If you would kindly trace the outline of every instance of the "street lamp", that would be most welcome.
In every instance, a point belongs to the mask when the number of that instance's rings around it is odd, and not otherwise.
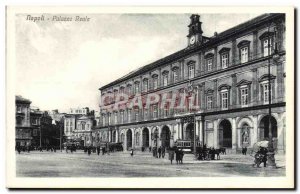
[[[268,98],[269,102],[268,113],[269,114],[268,119],[269,124],[268,129],[269,129],[268,138],[269,136],[268,151],[267,155],[268,157],[268,167],[275,168],[276,168],[275,157],[274,149],[273,144],[273,138],[271,120],[272,113],[271,110],[271,61],[270,63],[271,47],[270,42],[271,40],[269,32],[270,28],[270,26],[268,26],[268,65]],[[275,43],[275,51],[272,55],[273,59],[274,59],[278,58],[277,49]]]
[[[196,109],[193,113],[194,126],[193,129],[193,152],[196,159],[197,152],[196,154]],[[192,86],[194,85],[190,82],[192,81],[189,81],[188,88],[188,92],[191,96],[192,95],[195,93],[195,89],[197,89],[197,86]],[[190,112],[191,114],[191,110],[192,111],[190,107],[189,106]]]

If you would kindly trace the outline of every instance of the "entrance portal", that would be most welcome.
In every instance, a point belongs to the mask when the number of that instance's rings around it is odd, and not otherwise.
[[[167,148],[171,147],[170,146],[170,138],[171,134],[170,130],[168,126],[164,126],[162,129],[161,134],[161,146]]]
[[[186,128],[185,135],[185,140],[193,141],[194,137],[194,123],[189,123]]]
[[[126,143],[127,147],[127,150],[130,150],[132,147],[132,132],[130,128],[129,131],[128,129],[126,135],[127,141],[127,145]]]
[[[259,126],[260,130],[260,140],[265,140],[269,139],[269,116],[267,115],[265,116],[261,119]],[[277,123],[276,119],[272,116],[271,117],[271,125],[272,133],[272,137],[277,138]]]
[[[149,132],[148,128],[144,128],[142,133],[143,141],[143,147],[145,148],[149,147]]]
[[[220,147],[222,147],[231,148],[232,146],[232,129],[231,124],[228,120],[224,119],[226,120],[221,121],[219,125],[219,143]]]

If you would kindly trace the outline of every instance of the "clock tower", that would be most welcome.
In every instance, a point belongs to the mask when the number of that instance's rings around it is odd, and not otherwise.
[[[197,14],[192,14],[190,17],[190,21],[191,21],[189,25],[188,24],[189,30],[189,34],[187,35],[188,41],[188,46],[192,46],[201,44],[203,41],[202,33],[203,33],[201,26],[202,22],[200,22],[200,16]]]

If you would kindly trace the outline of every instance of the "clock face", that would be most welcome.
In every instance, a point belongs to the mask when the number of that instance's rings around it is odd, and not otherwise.
[[[196,39],[195,36],[192,36],[190,39],[190,44],[194,44]]]

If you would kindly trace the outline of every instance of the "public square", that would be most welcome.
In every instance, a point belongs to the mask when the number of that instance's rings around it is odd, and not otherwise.
[[[89,156],[81,150],[73,153],[59,152],[43,152],[33,151],[29,153],[20,152],[22,154],[16,154],[17,174],[18,177],[220,177],[255,176],[260,177],[285,176],[285,155],[275,155],[278,169],[264,168],[262,163],[260,168],[256,168],[252,167],[253,161],[253,157],[249,155],[233,154],[221,155],[221,160],[205,161],[199,161],[195,160],[192,154],[184,154],[183,164],[176,164],[175,160],[171,166],[167,153],[164,158],[155,158],[148,152],[136,152],[132,158],[129,152],[117,152],[98,156],[95,152]]]

